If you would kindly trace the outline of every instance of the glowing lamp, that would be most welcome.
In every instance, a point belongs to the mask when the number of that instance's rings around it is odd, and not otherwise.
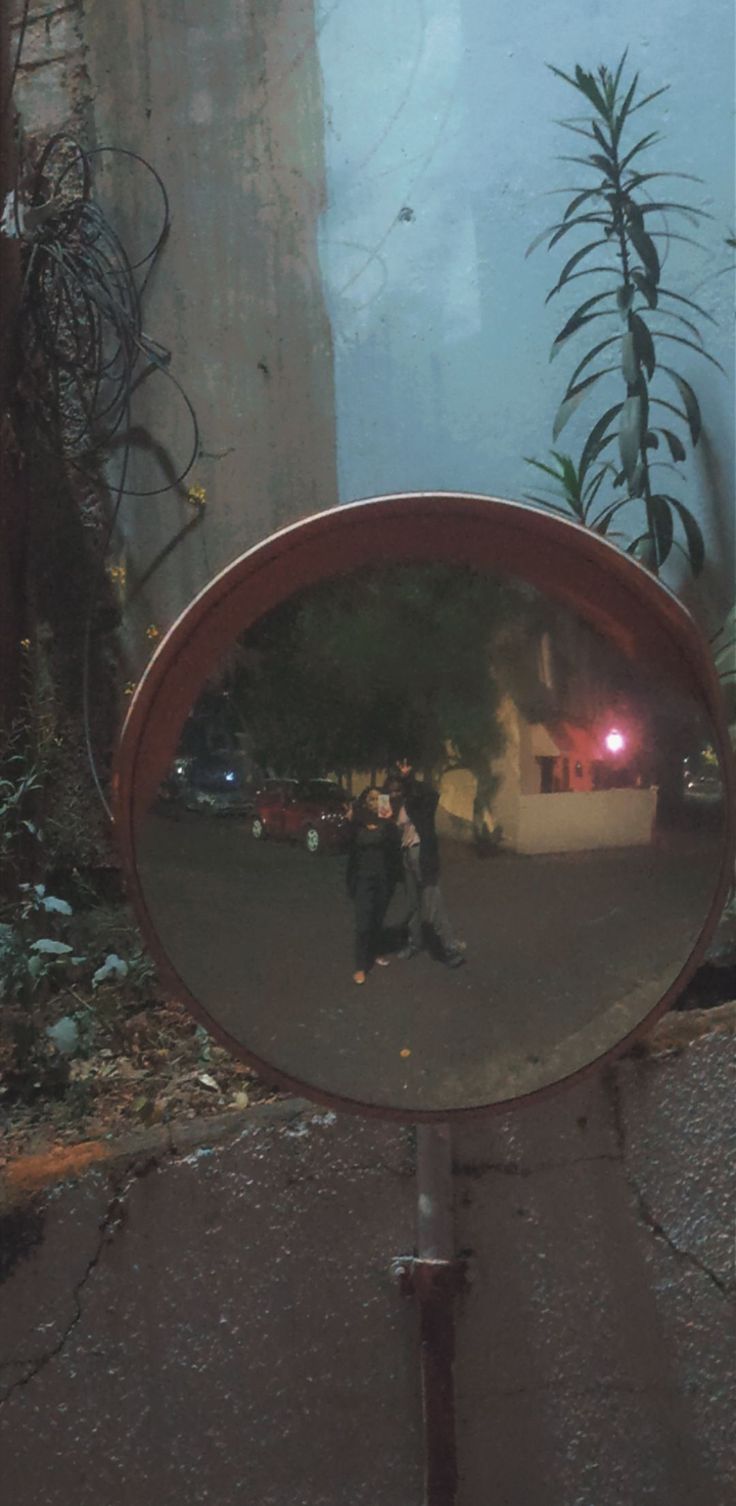
[[[612,729],[605,737],[605,747],[611,753],[616,754],[621,752],[625,745],[625,739],[621,732],[616,729]]]

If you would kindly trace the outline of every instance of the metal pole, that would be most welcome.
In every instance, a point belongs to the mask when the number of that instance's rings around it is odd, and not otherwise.
[[[417,1126],[416,1154],[417,1158],[417,1252],[419,1259],[449,1261],[454,1259],[454,1236],[451,1133],[449,1124],[428,1125],[422,1124]]]
[[[454,1297],[463,1282],[464,1264],[454,1259],[454,1244],[451,1136],[449,1125],[421,1125],[417,1127],[417,1256],[395,1262],[395,1269],[400,1278],[402,1291],[415,1297],[419,1308],[420,1358],[424,1427],[425,1481],[424,1506],[455,1506],[458,1480],[455,1429],[454,1383]]]

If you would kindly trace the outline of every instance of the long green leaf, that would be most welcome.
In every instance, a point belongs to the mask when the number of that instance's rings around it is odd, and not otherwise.
[[[547,64],[548,69],[556,76],[560,78],[575,88],[578,87],[574,78],[564,72],[553,64]]]
[[[667,242],[677,241],[694,247],[701,251],[706,252],[708,248],[705,244],[693,238],[671,230],[651,230],[649,233],[651,240],[663,240]]]
[[[697,326],[694,322],[677,313],[673,310],[660,305],[658,312],[660,317],[666,317],[680,323],[683,327],[687,328],[697,341],[700,348],[704,348],[704,343],[702,335]]]
[[[663,435],[667,442],[673,461],[680,462],[685,461],[687,457],[687,453],[684,446],[678,436],[668,429],[663,427],[659,430]]]
[[[611,275],[613,270],[610,266],[596,265],[574,273],[567,280],[567,286],[570,282],[579,278],[597,274]],[[557,283],[546,296],[545,301],[545,306],[561,289],[561,285]],[[613,294],[616,288],[608,290]]]
[[[593,121],[592,126],[593,134],[596,140],[601,147],[606,158],[611,163],[615,163],[615,156],[614,152],[597,123]]]
[[[666,560],[671,550],[673,541],[674,531],[672,512],[665,497],[658,495],[652,495],[649,499],[648,512],[657,553],[657,562],[660,567]]]
[[[606,226],[610,222],[603,216],[592,212],[589,214],[578,216],[563,223],[558,227],[550,240],[548,249],[552,249],[571,229],[584,224],[592,224]]]
[[[639,206],[642,215],[663,212],[676,212],[684,214],[692,223],[697,225],[699,219],[705,218],[711,220],[715,217],[708,212],[676,201],[650,201]]]
[[[634,269],[630,274],[633,282],[639,291],[646,300],[650,308],[656,308],[658,301],[658,289],[656,283],[644,272],[638,269]]]
[[[676,385],[684,403],[688,425],[693,445],[697,445],[702,429],[702,423],[698,401],[693,390],[686,380],[671,368],[660,363],[660,369],[670,376]]]
[[[668,84],[657,89],[646,96],[635,105],[631,109],[630,113],[634,113],[638,110],[644,107],[653,100],[665,92],[667,92],[671,86]]]
[[[617,333],[600,342],[587,352],[571,375],[569,385],[574,385],[584,369],[604,350],[621,339],[621,335]]]
[[[659,397],[651,396],[651,405],[663,408],[675,415],[679,419],[689,428],[689,421],[687,413],[682,411],[673,404]],[[660,363],[660,370],[666,370]]]
[[[640,366],[636,351],[635,341],[633,332],[629,328],[622,338],[621,366],[624,379],[629,387],[637,383],[640,373]]]
[[[655,349],[652,337],[648,327],[639,314],[633,313],[630,319],[630,327],[634,342],[634,346],[637,360],[645,369],[650,380],[653,375],[656,363]]]
[[[655,284],[659,283],[660,273],[660,265],[656,248],[650,236],[636,220],[630,220],[627,227],[627,232],[630,239],[642,261],[648,275]]]
[[[555,469],[544,463],[539,461],[532,457],[524,456],[525,463],[552,477],[559,484],[562,480],[562,476],[560,471]]]
[[[566,162],[570,162],[589,167],[594,167],[603,174],[605,181],[615,187],[615,180],[607,166],[604,159],[597,157],[593,154],[585,156],[566,154],[558,154],[555,160]]]
[[[615,369],[611,367],[607,367],[598,371],[573,388],[569,388],[555,418],[553,429],[553,438],[556,440],[569,419],[576,410],[594,384],[603,376]]]
[[[725,375],[724,369],[720,362],[702,347],[686,337],[674,334],[670,331],[655,330],[651,332],[656,338],[673,342],[688,348],[697,353]]]
[[[566,263],[558,280],[557,287],[560,288],[568,281],[571,273],[590,252],[602,245],[607,244],[605,238],[598,238],[600,239],[587,244],[576,252]]]
[[[610,465],[604,465],[591,480],[584,489],[585,505],[586,514],[595,501],[599,490],[607,474],[609,474],[612,468]]]
[[[672,178],[701,184],[705,181],[698,175],[671,170],[660,170],[642,173],[632,171],[628,182],[624,185],[627,192],[631,192],[645,182],[661,178]]]
[[[627,546],[626,553],[635,558],[649,570],[656,574],[657,568],[657,553],[656,544],[652,534],[648,532],[640,535]]]
[[[646,149],[657,141],[662,139],[661,135],[657,132],[652,132],[643,138],[629,151],[627,155],[619,164],[619,173],[623,173],[626,169],[629,163],[637,154]]]
[[[664,500],[668,502],[678,515],[686,537],[689,558],[694,575],[698,575],[702,570],[705,560],[705,547],[702,533],[696,519],[690,511],[679,499],[665,494]]]
[[[575,73],[576,87],[585,95],[604,118],[608,115],[607,105],[592,75],[585,72],[580,66],[576,65]]]
[[[550,360],[555,358],[570,338],[584,326],[602,317],[614,317],[613,310],[598,310],[581,317],[573,316],[564,327],[553,343],[550,355]]]
[[[673,290],[659,286],[659,293],[660,297],[667,297],[684,304],[700,314],[699,315],[716,326],[718,321],[699,304],[691,299],[675,292]]]
[[[621,56],[613,80],[612,87],[614,99],[616,97],[624,67],[626,63],[628,55],[628,45]],[[636,78],[639,78],[637,73]]]
[[[628,495],[612,504],[608,504],[590,525],[598,532],[606,533],[609,525],[615,515],[624,507],[628,505],[632,500]]]
[[[566,222],[571,216],[575,214],[580,206],[590,198],[602,196],[601,190],[597,188],[592,188],[576,192],[575,196],[567,208],[563,217]]]
[[[620,286],[616,292],[616,298],[619,311],[627,322],[628,314],[631,308],[636,295],[636,286],[632,283],[627,283]]]
[[[643,400],[640,394],[628,396],[623,405],[619,430],[619,447],[623,469],[628,480],[632,482],[641,452],[646,426],[646,419]]]
[[[605,299],[615,296],[613,290],[605,290],[601,292],[593,295],[587,299],[573,311],[567,322],[568,324],[579,316],[584,316],[599,303]],[[562,334],[561,332],[556,338],[561,340]]]
[[[608,409],[596,423],[590,432],[583,448],[580,461],[579,470],[581,477],[585,475],[590,464],[595,460],[601,449],[613,436],[607,434],[608,427],[619,414],[624,404],[619,402]]]
[[[588,223],[595,224],[608,224],[607,219],[598,214],[592,213],[588,215],[580,216],[573,220],[564,219],[560,221],[554,222],[546,227],[534,238],[525,251],[525,260],[541,244],[546,240],[548,236],[552,236],[549,245],[550,250],[559,239],[571,229],[579,225]]]
[[[556,120],[554,123],[573,133],[577,134],[595,143],[595,140],[592,131],[574,123],[572,120]]]
[[[617,146],[628,114],[634,97],[638,82],[639,76],[637,71],[628,90],[619,112],[618,112],[612,128],[613,143]]]
[[[561,466],[563,475],[563,483],[566,497],[575,511],[581,514],[582,510],[580,500],[580,489],[578,475],[573,462],[569,455],[554,453]]]

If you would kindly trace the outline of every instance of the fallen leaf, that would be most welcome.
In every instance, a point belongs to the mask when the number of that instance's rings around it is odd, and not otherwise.
[[[248,1093],[244,1091],[238,1091],[234,1096],[232,1100],[232,1106],[241,1109],[248,1108],[250,1101]]]
[[[208,1073],[202,1073],[197,1075],[197,1081],[210,1090],[219,1091],[219,1085],[215,1079]]]

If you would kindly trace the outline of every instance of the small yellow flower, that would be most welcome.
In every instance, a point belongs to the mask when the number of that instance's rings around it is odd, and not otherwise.
[[[149,640],[154,641],[160,637],[160,629],[157,625],[152,623],[146,628],[146,635]]]
[[[30,650],[31,645],[31,641],[29,638],[25,638],[20,641],[20,646],[22,650],[26,651]]]
[[[207,496],[205,488],[200,485],[189,487],[187,494],[187,499],[191,505],[200,510],[204,508],[206,504]]]
[[[119,565],[109,565],[107,568],[107,573],[111,581],[124,585],[127,577],[127,572],[125,564]]]
[[[125,684],[123,693],[127,697],[132,696],[136,688],[136,682],[132,681],[129,681]]]

